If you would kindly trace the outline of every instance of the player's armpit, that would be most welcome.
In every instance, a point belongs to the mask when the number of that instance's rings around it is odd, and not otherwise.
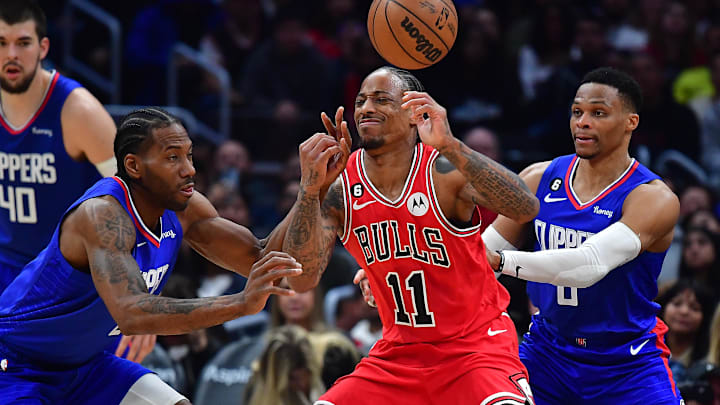
[[[634,231],[638,236],[641,242],[643,251],[662,252],[670,246],[673,238],[673,232],[679,216],[679,201],[676,195],[660,180],[656,180],[650,183],[638,186],[627,197],[623,205],[623,213],[620,220]]]

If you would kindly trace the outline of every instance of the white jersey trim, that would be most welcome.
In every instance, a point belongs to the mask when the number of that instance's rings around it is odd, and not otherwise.
[[[142,218],[136,208],[129,188],[122,178],[115,176],[114,178],[119,180],[124,188],[134,214],[138,222],[145,232],[149,235],[159,244],[161,240],[155,233],[151,231],[149,227],[144,223]],[[163,226],[162,217],[159,218],[160,224],[160,235],[164,234],[163,233]]]
[[[432,168],[434,163],[440,154],[436,149],[431,155],[428,161],[426,179],[426,185],[428,193],[431,197],[430,205],[437,220],[443,227],[447,231],[453,235],[459,237],[464,237],[471,236],[478,232],[482,224],[482,217],[479,223],[468,228],[462,229],[455,226],[445,217],[443,213],[436,195],[432,173]]]
[[[364,165],[364,158],[365,150],[361,148],[357,161],[357,169],[360,180],[366,187],[371,195],[379,202],[390,207],[397,208],[401,206],[409,196],[412,186],[420,168],[420,164],[423,154],[423,143],[418,143],[414,149],[413,154],[413,159],[409,173],[405,180],[403,189],[399,197],[394,200],[390,200],[379,191],[373,184],[367,175]]]
[[[615,180],[604,189],[586,202],[581,201],[576,194],[572,185],[573,180],[578,166],[581,158],[575,160],[574,165],[568,178],[568,182],[567,186],[571,193],[580,206],[584,206],[589,203],[593,201],[602,195],[625,177],[626,175],[632,168],[635,163],[635,158],[632,158],[630,164],[622,174]]]

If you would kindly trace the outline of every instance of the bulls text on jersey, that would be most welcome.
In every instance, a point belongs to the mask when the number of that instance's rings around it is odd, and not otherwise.
[[[368,226],[364,225],[356,227],[352,230],[362,250],[366,264],[370,265],[376,261],[380,262],[392,259],[410,258],[424,263],[447,268],[451,265],[449,256],[443,241],[441,232],[438,228],[425,227],[418,229],[414,223],[407,223],[405,227],[401,227],[396,220],[387,220],[372,223]],[[418,234],[421,239],[427,248],[418,245]],[[408,241],[405,245],[402,241]]]

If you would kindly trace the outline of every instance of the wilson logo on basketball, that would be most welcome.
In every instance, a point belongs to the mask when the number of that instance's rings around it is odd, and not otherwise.
[[[415,50],[422,53],[428,61],[434,62],[443,55],[442,51],[434,46],[420,31],[410,20],[406,15],[404,19],[401,23],[401,25],[409,36],[415,40],[416,44]]]

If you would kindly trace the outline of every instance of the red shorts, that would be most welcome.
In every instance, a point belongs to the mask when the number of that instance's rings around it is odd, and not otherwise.
[[[437,404],[469,405],[512,404],[522,405],[533,404],[526,369],[519,360],[517,336],[512,320],[505,314],[477,331],[471,339],[456,339],[451,341],[435,343],[394,344],[380,339],[372,349],[369,356],[361,361],[352,374],[339,379],[314,405],[328,405]]]

